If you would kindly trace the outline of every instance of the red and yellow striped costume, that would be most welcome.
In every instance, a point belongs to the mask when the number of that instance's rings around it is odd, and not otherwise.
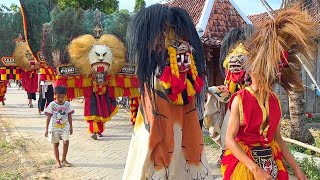
[[[6,81],[0,81],[0,102],[2,102],[6,100],[5,97],[6,92],[7,90],[7,86],[8,82]]]
[[[119,97],[128,97],[132,98],[136,103],[131,104],[131,109],[132,117],[131,121],[134,122],[138,109],[140,94],[138,87],[138,78],[134,75],[125,75],[118,74],[114,75],[108,75],[106,78],[105,83],[99,84],[95,81],[93,77],[87,77],[80,75],[64,76],[58,75],[54,86],[62,85],[68,87],[67,95],[67,99],[71,100],[75,98],[84,96],[85,100],[84,109],[84,113],[85,119],[89,124],[89,131],[92,133],[102,133],[104,130],[104,123],[111,120],[112,117],[117,113],[118,109],[115,103],[115,99]]]
[[[253,159],[251,148],[256,147],[254,146],[270,147],[272,151],[272,154],[278,168],[278,172],[277,179],[281,180],[288,179],[288,173],[284,164],[282,160],[282,155],[281,150],[278,144],[274,139],[274,136],[281,117],[281,112],[280,101],[274,93],[268,95],[265,103],[259,100],[256,96],[254,91],[250,87],[246,87],[246,88],[237,92],[231,99],[230,106],[235,95],[239,97],[240,126],[236,139],[240,146],[248,156],[249,158]],[[243,179],[250,180],[254,180],[254,176],[247,167],[236,158],[229,149],[227,149],[222,160],[221,170],[225,180]]]

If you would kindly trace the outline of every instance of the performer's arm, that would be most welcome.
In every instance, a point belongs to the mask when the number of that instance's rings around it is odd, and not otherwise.
[[[45,132],[45,137],[49,136],[48,135],[48,127],[51,119],[51,115],[47,115],[46,125]]]
[[[73,129],[72,120],[72,115],[70,112],[68,115],[68,119],[70,127],[70,135],[74,134],[73,133]]]
[[[249,169],[253,174],[256,180],[257,179],[263,179],[270,180],[272,179],[270,175],[265,171],[260,168],[254,161],[249,158],[245,152],[244,152],[235,139],[238,133],[240,125],[239,101],[239,97],[237,95],[232,102],[230,116],[227,128],[226,139],[226,145],[235,157]]]
[[[307,180],[307,179],[303,173],[299,166],[292,155],[289,151],[287,146],[285,142],[282,138],[280,132],[280,124],[279,124],[276,131],[275,138],[275,139],[279,145],[283,155],[283,158],[287,161],[290,166],[294,171],[295,174],[299,180]]]

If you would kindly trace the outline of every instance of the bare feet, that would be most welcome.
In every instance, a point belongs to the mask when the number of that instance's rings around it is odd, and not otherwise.
[[[65,160],[62,160],[62,165],[66,167],[72,167],[72,164]]]
[[[60,162],[57,162],[55,166],[57,168],[61,168],[62,166]]]

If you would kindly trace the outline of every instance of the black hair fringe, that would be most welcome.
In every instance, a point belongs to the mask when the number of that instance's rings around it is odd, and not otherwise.
[[[199,38],[193,23],[190,17],[186,11],[180,8],[167,6],[159,4],[155,4],[146,8],[141,9],[132,19],[129,23],[126,36],[127,46],[128,60],[138,66],[137,73],[139,81],[140,92],[143,96],[145,89],[145,83],[148,89],[153,90],[153,85],[154,77],[156,74],[157,68],[162,71],[167,62],[168,55],[167,51],[164,47],[164,36],[165,27],[169,25],[174,28],[177,37],[182,37],[186,42],[187,40],[195,50],[194,58],[199,75],[203,74],[205,70],[205,64],[203,50],[201,41]],[[160,51],[154,46],[157,44],[163,44],[163,46]],[[159,42],[161,40],[163,43]]]

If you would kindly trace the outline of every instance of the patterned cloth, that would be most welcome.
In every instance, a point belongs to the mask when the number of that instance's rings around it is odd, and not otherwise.
[[[205,75],[204,82],[205,82],[200,93],[196,94],[196,105],[198,113],[198,117],[199,121],[204,119],[204,111],[205,97],[208,85],[207,77]]]

